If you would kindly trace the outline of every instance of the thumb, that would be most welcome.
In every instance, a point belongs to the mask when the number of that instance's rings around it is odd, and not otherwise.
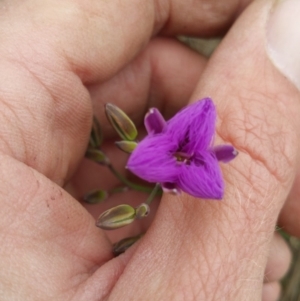
[[[288,194],[295,175],[296,151],[298,147],[297,135],[298,121],[290,117],[299,110],[298,91],[278,73],[269,60],[265,51],[265,28],[273,2],[264,0],[256,2],[248,8],[236,23],[210,60],[193,96],[191,101],[208,96],[215,100],[218,113],[217,136],[217,144],[225,142],[233,144],[241,153],[233,163],[222,167],[226,185],[225,196],[223,202],[203,201],[184,195],[177,197],[168,195],[164,196],[155,220],[145,237],[138,246],[119,282],[112,291],[112,299],[121,298],[121,292],[127,291],[129,295],[128,300],[138,300],[146,296],[148,301],[154,298],[153,292],[162,299],[195,300],[261,300],[264,271],[270,244],[279,212]]]
[[[278,1],[274,6],[267,25],[267,48],[269,57],[278,70],[297,87],[298,91],[300,88],[300,29],[299,24],[300,2],[296,0],[290,0],[286,1]],[[290,233],[294,235],[300,236],[300,220],[299,222],[300,207],[299,196],[300,192],[299,188],[300,178],[299,165],[297,174],[293,188],[283,209],[279,221],[281,226]]]

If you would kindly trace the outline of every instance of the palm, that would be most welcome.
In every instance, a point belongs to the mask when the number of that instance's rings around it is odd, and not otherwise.
[[[38,143],[39,153],[44,155],[39,156],[37,160],[25,162],[38,170],[36,171],[13,160],[7,162],[7,169],[12,164],[17,166],[16,170],[12,170],[13,186],[9,189],[16,192],[7,199],[20,201],[15,205],[15,210],[8,219],[3,219],[3,226],[12,228],[4,242],[14,250],[11,254],[8,249],[3,249],[2,271],[9,271],[10,262],[9,258],[19,258],[18,265],[23,268],[17,272],[18,276],[25,280],[20,281],[10,273],[3,275],[18,287],[15,288],[23,298],[38,299],[42,296],[46,299],[52,297],[56,300],[67,300],[75,294],[78,299],[86,300],[84,294],[92,294],[90,300],[96,300],[105,295],[115,283],[124,266],[124,262],[118,259],[109,262],[112,257],[112,243],[122,238],[145,232],[154,216],[157,203],[152,204],[150,217],[120,230],[106,233],[95,227],[95,217],[104,210],[120,203],[138,204],[146,198],[146,194],[131,191],[113,196],[103,204],[98,206],[85,206],[94,217],[94,219],[76,199],[80,199],[85,192],[97,188],[112,188],[120,183],[105,168],[83,158],[89,136],[89,124],[91,115],[86,115],[87,110],[69,115],[73,110],[74,102],[74,97],[69,104],[65,115],[57,116],[49,127],[56,128],[65,125],[65,120],[68,124],[67,132],[50,134],[51,144]],[[147,108],[147,91],[143,90],[127,103],[127,108],[131,108],[137,124],[142,124],[143,114]],[[109,140],[103,144],[103,148],[119,171],[123,171],[126,161],[126,155],[121,153]],[[118,80],[118,75],[104,85],[88,87],[94,101],[98,98],[102,90],[110,92],[113,97],[124,97],[122,89],[118,92],[114,90],[110,91],[109,85],[115,86],[114,81]],[[112,130],[104,119],[103,102],[94,102],[95,109],[103,126],[105,137],[112,138]],[[31,132],[43,142],[44,131],[42,127],[35,128],[36,124],[29,121],[29,126],[22,128],[24,141]],[[53,102],[53,97],[46,94],[41,86],[39,86],[36,93]],[[181,96],[186,100],[192,83],[188,84],[186,90],[181,91]],[[174,103],[175,108],[169,107],[167,114],[172,114],[182,104]],[[66,188],[74,198],[67,194],[59,185],[66,185]],[[72,92],[73,87],[69,86],[69,90],[64,90],[65,96]],[[12,218],[18,221],[13,227],[9,226]],[[25,186],[28,196],[24,198],[22,190]],[[72,143],[66,145],[65,141],[76,138]],[[18,184],[24,182],[23,177],[29,179],[23,186]],[[39,290],[32,291],[31,287],[39,287]],[[108,271],[116,269],[114,276]],[[75,101],[82,102],[75,94]],[[199,66],[203,65],[204,60],[200,59]],[[138,99],[143,101],[138,107]],[[47,179],[41,173],[47,175],[51,180]],[[82,113],[84,118],[78,118]],[[175,47],[171,41],[171,47]],[[130,93],[136,92],[126,90]]]

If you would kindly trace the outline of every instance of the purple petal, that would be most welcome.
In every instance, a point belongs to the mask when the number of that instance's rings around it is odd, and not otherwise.
[[[205,150],[211,145],[214,135],[215,130],[216,112],[214,104],[210,98],[205,98],[199,101],[198,101],[193,104],[188,106],[175,115],[173,118],[168,121],[167,126],[167,130],[168,134],[172,135],[174,140],[179,141],[179,151],[184,152],[191,155],[197,151]]]
[[[144,122],[145,127],[149,135],[150,134],[157,134],[162,133],[165,129],[167,124],[165,120],[161,114],[158,109],[154,108],[150,108],[147,114],[145,115]]]
[[[170,182],[175,182],[180,171],[180,167],[176,163],[176,158],[172,155],[176,150],[177,144],[172,140],[170,136],[163,134],[159,134],[154,136],[148,136],[138,144],[138,145],[130,156],[127,164],[127,168],[136,175],[141,178],[149,182],[159,183]]]
[[[218,161],[223,161],[221,162],[227,163],[234,159],[238,154],[238,151],[231,145],[219,145],[213,148],[213,152],[214,152]]]
[[[178,179],[177,186],[185,192],[195,197],[201,198],[218,199],[222,199],[224,191],[224,185],[220,168],[216,159],[214,155],[208,152],[203,152],[205,153],[197,154],[196,158],[192,161],[190,165],[182,164],[181,169],[181,173]]]

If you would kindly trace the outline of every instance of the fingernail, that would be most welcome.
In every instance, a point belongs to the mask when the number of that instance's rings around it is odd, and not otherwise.
[[[271,60],[274,64],[290,81],[294,83],[300,91],[300,0],[278,0],[275,4],[271,12],[270,18],[267,25],[267,51]]]

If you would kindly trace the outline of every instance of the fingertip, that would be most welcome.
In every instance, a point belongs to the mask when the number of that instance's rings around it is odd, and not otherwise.
[[[271,245],[270,252],[267,264],[265,271],[265,282],[272,282],[277,281],[284,277],[288,270],[291,262],[292,256],[291,250],[286,242],[279,233],[275,233]]]
[[[278,301],[281,293],[281,286],[279,282],[271,282],[263,285],[262,296],[262,301]]]

